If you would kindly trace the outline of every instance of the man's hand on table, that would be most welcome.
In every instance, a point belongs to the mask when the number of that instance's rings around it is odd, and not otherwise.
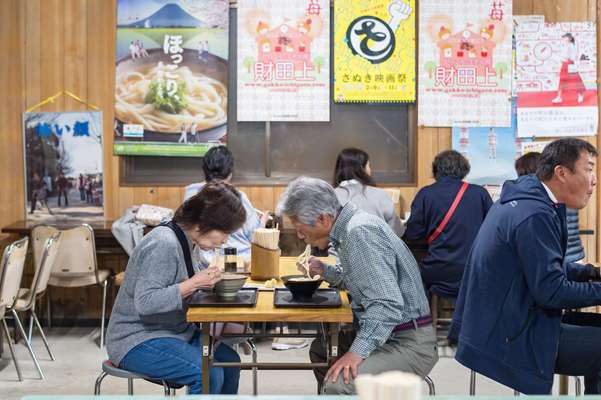
[[[350,379],[349,372],[355,380],[358,374],[358,367],[364,360],[357,354],[351,351],[348,351],[331,366],[325,377],[326,382],[329,379],[334,384],[338,378],[339,374],[342,373],[343,380],[345,384],[349,383]]]

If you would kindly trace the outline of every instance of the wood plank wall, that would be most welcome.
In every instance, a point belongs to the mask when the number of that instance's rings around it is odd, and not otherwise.
[[[183,196],[183,187],[125,187],[119,185],[119,161],[112,154],[112,134],[116,11],[115,0],[1,0],[0,5],[0,93],[0,181],[0,227],[24,218],[23,195],[23,168],[21,114],[26,108],[63,89],[69,90],[103,109],[105,149],[106,217],[113,220],[130,205],[144,202],[174,208],[178,206]],[[416,185],[401,188],[401,212],[407,211],[416,192],[420,187],[432,183],[431,162],[437,153],[451,147],[451,132],[449,128],[435,128],[419,127],[417,142],[417,168]],[[596,20],[600,9],[595,0],[514,0],[514,15],[544,14],[547,21]],[[273,210],[283,187],[248,187],[241,187],[249,196],[257,208]],[[598,191],[589,206],[581,212],[581,229],[599,230],[600,224],[598,212]],[[84,107],[73,100],[63,98],[40,109],[40,111],[80,110]],[[597,260],[598,249],[601,244],[601,235],[583,237],[588,259]],[[595,145],[599,144],[596,137],[591,140]]]

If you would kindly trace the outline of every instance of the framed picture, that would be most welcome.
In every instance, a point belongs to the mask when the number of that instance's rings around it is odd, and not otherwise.
[[[58,219],[79,219],[92,222],[104,219],[103,151],[102,136],[102,112],[90,112],[39,112],[23,113],[23,119],[25,178],[25,204],[27,219],[41,222],[51,222]]]

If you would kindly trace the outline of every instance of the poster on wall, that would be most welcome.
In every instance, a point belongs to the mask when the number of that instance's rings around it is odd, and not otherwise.
[[[516,59],[516,33],[518,25],[522,25],[522,28],[528,24],[544,24],[544,15],[514,15],[513,18],[512,45],[512,80],[513,78],[512,87],[512,98],[517,98],[517,87],[518,87]]]
[[[52,223],[52,221],[66,219],[84,219],[88,222],[104,220],[102,120],[102,112],[31,112],[23,114],[23,121],[25,173],[25,204],[27,220]]]
[[[596,135],[598,125],[597,74],[596,28],[594,22],[536,23],[517,23],[516,30],[516,72],[518,108],[518,136],[523,137],[543,137]]]
[[[446,0],[420,0],[419,5],[420,18],[419,39],[419,107],[418,124],[427,126],[486,127],[509,127],[511,123],[512,8],[512,2],[508,0],[466,0],[462,1]]]
[[[533,152],[537,152],[542,153],[544,149],[551,141],[532,141],[525,139],[522,143],[522,154],[527,154]]]
[[[113,152],[119,155],[176,156],[190,157],[203,155],[211,145],[226,143],[227,133],[228,69],[228,0],[117,0],[117,47],[114,138]]]
[[[415,0],[337,0],[334,4],[335,21],[334,46],[334,102],[410,102],[415,100]]]
[[[237,121],[330,121],[329,89],[330,85],[330,27],[330,0],[238,0],[237,93]]]
[[[512,127],[474,127],[470,128],[464,127],[456,127],[452,129],[452,148],[466,157],[470,164],[470,172],[466,179],[468,182],[485,186],[493,194],[501,189],[503,182],[510,179],[516,179],[517,177],[514,165],[516,159],[523,154],[522,145],[523,139],[517,137],[515,132],[516,128],[516,113],[512,112]]]

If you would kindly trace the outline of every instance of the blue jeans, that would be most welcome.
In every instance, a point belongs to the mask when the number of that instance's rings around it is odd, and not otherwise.
[[[572,376],[584,376],[585,390],[585,394],[601,394],[601,314],[574,312],[567,312],[563,316],[558,347],[558,354],[555,369],[556,373]]]
[[[202,394],[202,386],[201,335],[196,334],[189,343],[175,338],[159,338],[148,340],[131,349],[122,360],[119,367],[129,371],[142,374],[149,377],[188,386],[188,394]],[[240,368],[210,368],[209,394],[237,394],[240,374]],[[221,362],[240,362],[239,355],[230,347],[221,343],[214,352],[214,360]]]

